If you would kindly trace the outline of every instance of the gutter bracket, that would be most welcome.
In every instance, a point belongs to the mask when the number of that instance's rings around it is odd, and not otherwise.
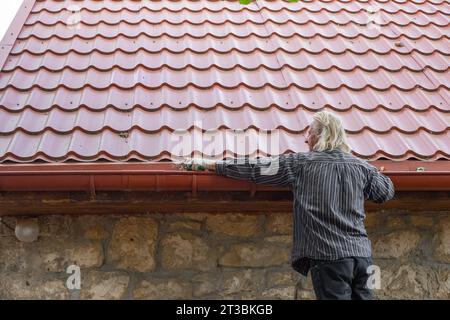
[[[90,185],[90,198],[91,200],[95,200],[96,198],[95,183],[95,179],[94,175],[90,175],[89,177]]]
[[[254,182],[251,183],[250,192],[250,197],[254,197],[256,193],[256,183]]]
[[[125,190],[130,190],[129,176],[125,174],[122,174],[121,177],[122,183],[122,187],[123,185]]]
[[[191,196],[194,198],[198,197],[197,196],[197,177],[194,173],[192,176],[192,182],[191,191],[192,189]]]
[[[161,191],[160,188],[160,176],[159,174],[155,176],[155,188],[156,192],[160,192]]]

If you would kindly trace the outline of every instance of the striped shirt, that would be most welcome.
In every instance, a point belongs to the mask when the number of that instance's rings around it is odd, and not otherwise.
[[[218,161],[215,167],[217,174],[241,180],[250,180],[260,184],[289,187],[293,194],[293,243],[291,259],[293,268],[306,276],[309,270],[310,259],[327,260],[334,260],[346,257],[371,257],[371,244],[364,226],[365,213],[364,208],[364,200],[371,200],[377,203],[382,203],[394,197],[394,188],[390,179],[379,172],[376,168],[365,161],[343,151],[337,149],[332,151],[319,152],[295,153],[269,157],[260,157],[251,159],[247,157]]]

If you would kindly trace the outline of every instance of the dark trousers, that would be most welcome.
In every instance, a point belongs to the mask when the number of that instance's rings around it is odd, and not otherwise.
[[[314,290],[318,300],[329,300],[333,299],[342,300],[372,300],[372,292],[367,286],[367,281],[370,275],[367,272],[367,267],[372,265],[372,259],[361,257],[350,257],[332,261],[320,260],[310,260],[310,268]]]

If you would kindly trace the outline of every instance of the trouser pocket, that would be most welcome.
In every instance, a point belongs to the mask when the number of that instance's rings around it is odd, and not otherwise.
[[[311,261],[311,275],[314,289],[317,299],[333,299],[346,300],[351,299],[352,290],[351,286],[352,282],[354,262],[352,258],[346,258],[332,261],[318,260]]]

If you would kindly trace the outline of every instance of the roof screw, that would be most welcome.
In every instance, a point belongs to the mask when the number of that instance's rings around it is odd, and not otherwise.
[[[416,170],[416,172],[424,172],[425,171],[425,167],[417,167]]]

